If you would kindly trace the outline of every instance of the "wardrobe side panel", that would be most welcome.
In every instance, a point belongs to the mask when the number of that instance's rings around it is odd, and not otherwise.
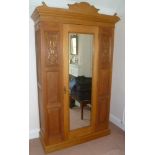
[[[42,50],[41,41],[41,31],[39,25],[39,24],[35,26],[35,41],[36,57],[36,62],[37,66],[36,64],[37,70],[37,80],[38,96],[38,100],[39,112],[40,128],[40,132],[43,137],[43,138],[46,142],[46,138],[44,137],[48,136],[46,134],[47,132],[45,120],[46,120],[45,115],[46,112],[44,107],[43,96],[43,84],[42,79],[43,81],[42,75],[43,77],[42,70],[42,64],[41,51],[42,53],[41,48]]]

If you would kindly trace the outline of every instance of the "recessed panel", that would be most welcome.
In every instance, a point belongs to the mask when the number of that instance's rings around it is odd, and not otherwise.
[[[109,95],[110,93],[110,71],[108,70],[100,70],[99,75],[99,95]]]
[[[51,103],[56,104],[58,102],[58,98],[59,94],[58,95],[59,83],[59,73],[57,72],[47,72],[47,96],[48,104],[53,104]]]
[[[107,111],[108,99],[107,97],[103,98],[100,98],[99,101],[98,111],[99,113],[99,121],[98,119],[99,123],[104,123],[106,119],[107,115]]]
[[[97,125],[97,129],[100,129],[98,130],[105,128],[109,127],[108,126],[109,114],[109,103],[110,105],[109,100],[110,102],[109,98],[111,97],[107,96],[102,96],[104,97],[100,97],[99,96],[98,101],[97,112],[98,110],[97,117],[97,123],[96,121]]]
[[[56,135],[61,133],[61,122],[60,115],[61,117],[60,108],[50,108],[52,109],[48,109],[48,119],[49,129],[48,127],[49,131],[49,135],[52,136],[56,136]]]

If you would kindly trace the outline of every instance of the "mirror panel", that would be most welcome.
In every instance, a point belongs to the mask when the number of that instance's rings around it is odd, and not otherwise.
[[[92,65],[93,45],[93,35],[91,34],[85,34],[77,33],[79,34],[73,33],[69,33],[69,84],[69,99],[70,125],[70,130],[72,130],[85,127],[90,126],[91,122],[91,110],[92,106],[91,101],[92,79]]]

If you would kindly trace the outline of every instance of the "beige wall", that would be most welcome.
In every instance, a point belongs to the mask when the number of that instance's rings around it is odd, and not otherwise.
[[[116,124],[118,126],[123,129],[124,129],[125,124],[124,119],[125,119],[124,116],[125,110],[124,112],[125,106],[125,16],[124,3],[122,3],[122,5],[118,8],[117,12],[119,16],[122,19],[116,24],[115,33],[115,40],[114,47],[113,66],[113,70],[112,85],[111,104],[110,120]]]
[[[39,136],[39,122],[38,105],[37,90],[37,86],[36,69],[36,64],[35,51],[35,47],[34,28],[34,24],[32,20],[33,19],[30,19],[29,24],[29,33],[30,31],[29,40],[29,136],[30,138],[34,138]]]

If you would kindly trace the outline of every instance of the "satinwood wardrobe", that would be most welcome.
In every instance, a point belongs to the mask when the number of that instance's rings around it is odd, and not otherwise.
[[[111,94],[112,63],[113,57],[114,33],[115,23],[119,21],[119,17],[115,14],[111,15],[98,14],[98,9],[86,2],[80,2],[82,3],[69,4],[67,9],[48,7],[44,2],[42,6],[38,6],[33,12],[32,17],[35,23],[35,32],[37,71],[38,98],[39,104],[40,128],[40,138],[44,148],[45,152],[49,152],[85,142],[96,138],[110,134],[109,123],[110,100]],[[86,105],[82,110],[83,114],[82,118],[77,115],[79,120],[74,120],[72,121],[75,125],[84,121],[88,121],[86,118],[87,113],[89,113],[89,125],[78,127],[75,129],[70,129],[71,123],[70,119],[74,117],[76,112],[80,114],[81,113],[80,106]],[[74,78],[77,83],[85,85],[77,86],[78,94],[80,96],[71,96],[70,81]],[[84,72],[88,70],[87,65],[91,65],[89,74]],[[70,98],[71,98],[75,105],[71,107],[70,104]],[[91,86],[88,93],[85,91],[87,90],[85,86]],[[72,117],[70,111],[74,113]],[[87,100],[83,98],[87,96]]]

